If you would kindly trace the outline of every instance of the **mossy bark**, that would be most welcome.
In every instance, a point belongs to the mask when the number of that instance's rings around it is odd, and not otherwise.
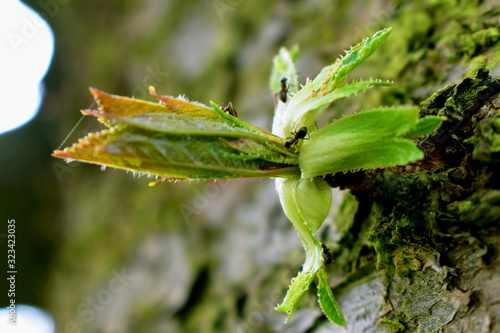
[[[365,172],[332,176],[329,180],[332,184],[351,188],[354,195],[364,202],[363,209],[370,209],[370,217],[353,223],[372,223],[368,239],[373,247],[358,255],[357,262],[363,262],[362,256],[377,256],[377,266],[357,267],[370,273],[380,269],[385,273],[379,276],[384,286],[384,293],[374,297],[383,297],[374,326],[384,327],[392,332],[461,332],[495,332],[500,328],[497,324],[500,314],[496,289],[500,284],[500,274],[498,252],[500,241],[499,225],[500,217],[500,194],[498,181],[500,126],[498,114],[500,81],[492,79],[486,70],[480,70],[474,78],[466,78],[461,83],[444,88],[422,103],[422,115],[442,115],[448,119],[437,133],[420,141],[419,145],[426,153],[425,159],[409,166]],[[358,279],[352,279],[340,289],[349,288]],[[366,277],[362,274],[356,278]]]

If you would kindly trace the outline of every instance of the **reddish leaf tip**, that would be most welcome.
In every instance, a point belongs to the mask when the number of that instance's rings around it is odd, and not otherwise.
[[[64,158],[70,158],[70,156],[67,151],[63,150],[54,150],[52,154],[53,157]]]

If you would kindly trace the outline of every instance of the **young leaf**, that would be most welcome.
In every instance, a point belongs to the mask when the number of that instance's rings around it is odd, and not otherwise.
[[[206,179],[275,176],[286,177],[296,175],[300,172],[295,165],[297,160],[294,154],[285,150],[282,139],[266,131],[245,123],[230,115],[226,116],[222,110],[212,109],[205,106],[161,95],[161,101],[165,104],[156,104],[135,99],[108,94],[94,89],[90,89],[100,106],[99,110],[85,110],[84,114],[98,117],[110,129],[90,134],[68,149],[54,151],[54,156],[67,159],[99,164],[157,176],[186,179]]]
[[[283,47],[279,50],[278,54],[273,59],[273,65],[269,85],[270,83],[270,88],[273,94],[278,93],[281,89],[281,79],[286,78],[289,86],[289,90],[292,94],[296,92],[298,88],[298,77],[296,69],[294,63],[299,54],[298,46],[289,51]]]
[[[331,321],[339,326],[346,327],[346,323],[344,317],[328,283],[328,277],[326,272],[324,268],[321,268],[317,274],[319,282],[318,285],[318,302],[323,312],[327,317]]]
[[[277,177],[276,186],[283,209],[295,227],[304,245],[306,257],[302,270],[292,282],[284,300],[276,309],[288,313],[289,320],[315,277],[319,278],[318,291],[318,302],[330,321],[344,327],[345,321],[329,286],[325,269],[322,244],[314,234],[327,216],[332,201],[330,188],[325,181],[314,177],[344,171],[402,165],[422,158],[423,154],[410,139],[429,134],[441,124],[443,118],[435,117],[418,118],[418,109],[401,107],[366,111],[343,118],[317,130],[316,121],[332,102],[378,85],[388,85],[392,83],[375,80],[347,82],[347,75],[375,51],[389,35],[391,28],[380,31],[356,45],[333,64],[324,68],[313,81],[308,80],[300,90],[294,62],[298,54],[298,47],[289,51],[283,47],[273,61],[274,66],[270,80],[271,91],[279,97],[275,99],[276,110],[271,133],[245,122],[226,112],[212,102],[210,107],[178,97],[160,96],[150,87],[151,94],[159,99],[160,104],[108,94],[96,89],[90,89],[99,106],[99,110],[84,110],[83,114],[96,117],[109,128],[98,133],[91,133],[69,148],[55,151],[53,156],[110,166],[173,179],[206,179],[248,177]],[[289,142],[290,135],[296,136]]]
[[[273,134],[286,137],[289,133],[284,131],[284,126],[288,121],[288,117],[286,103],[284,103],[277,97],[278,93],[281,89],[283,77],[287,79],[286,86],[287,84],[288,94],[296,94],[298,87],[298,77],[294,62],[295,59],[298,55],[298,49],[295,51],[289,51],[285,48],[281,48],[277,56],[274,57],[272,71],[270,79],[270,87],[272,92],[275,96],[275,112],[272,129]]]
[[[316,120],[335,99],[341,98],[369,88],[374,85],[390,85],[391,83],[373,80],[362,83],[352,83],[350,87],[344,91],[337,93],[334,91],[345,85],[345,80],[348,73],[349,73],[373,53],[389,35],[391,28],[387,28],[377,32],[371,37],[365,39],[349,50],[344,57],[340,58],[333,64],[324,68],[316,77],[313,81],[309,81],[293,96],[283,112],[286,116],[280,124],[279,128],[273,124],[273,133],[282,136],[286,136],[291,130],[300,128],[304,126],[311,127]]]
[[[292,279],[292,280],[286,295],[282,303],[275,308],[278,311],[283,312],[289,314],[285,322],[289,322],[292,316],[298,307],[302,299],[307,291],[315,276],[315,271],[303,272],[299,272],[298,276]]]
[[[289,321],[311,283],[324,262],[322,245],[319,240],[315,237],[314,233],[326,217],[331,204],[331,191],[327,184],[322,180],[318,179],[312,180],[308,179],[292,178],[286,179],[280,178],[276,180],[276,186],[282,206],[286,214],[296,229],[303,243],[306,253],[306,258],[302,270],[299,274],[292,282],[283,303],[276,308],[278,311],[285,312],[289,314],[287,321]]]
[[[361,112],[341,119],[311,133],[310,139],[303,142],[299,156],[299,164],[303,177],[312,177],[344,171],[376,168],[403,165],[423,158],[423,154],[412,141],[406,138],[406,134],[417,130],[419,109],[415,107],[399,107],[401,108],[377,109]],[[425,126],[419,127],[418,131],[429,130],[432,126]],[[420,123],[427,124],[431,122],[436,125],[434,121]]]
[[[282,206],[287,216],[292,222],[299,221],[306,224],[310,232],[313,233],[319,228],[327,216],[330,209],[332,200],[331,188],[323,179],[301,179],[290,178],[282,180],[278,180],[277,189],[280,196]]]
[[[306,259],[302,270],[297,277],[293,279],[283,303],[278,306],[277,310],[288,313],[287,321],[290,319],[313,279],[318,273],[320,293],[318,301],[331,321],[345,327],[345,321],[321,271],[324,261],[321,243],[313,233],[320,227],[327,215],[331,204],[331,192],[329,187],[322,179],[299,179],[291,177],[287,179],[276,179],[276,186],[284,211],[295,227],[304,245],[306,253]],[[316,120],[334,100],[352,95],[376,85],[390,85],[391,83],[377,80],[361,81],[345,84],[345,76],[369,56],[385,40],[391,29],[386,29],[365,40],[350,50],[344,58],[340,59],[334,64],[325,68],[313,81],[308,81],[304,87],[293,95],[287,104],[277,100],[272,132],[277,135],[288,137],[291,132],[304,126],[314,133]],[[274,66],[270,82],[272,93],[278,93],[280,86],[280,81],[283,76],[296,81],[296,71],[291,56],[286,49],[281,49],[278,55],[274,60]],[[325,157],[335,156],[335,152],[327,151]],[[299,162],[304,150],[301,146],[299,156]]]
[[[431,133],[438,128],[441,124],[446,118],[437,116],[427,116],[418,120],[414,128],[405,133],[404,138],[415,138],[427,135]]]
[[[334,101],[357,93],[371,88],[375,86],[391,86],[393,82],[389,82],[377,80],[367,80],[365,81],[357,81],[335,89],[331,91],[324,91],[320,86],[316,89],[314,89],[314,84],[304,87],[305,91],[311,89],[311,93],[301,101],[296,110],[300,112],[291,112],[288,116],[288,123],[292,123],[295,128],[300,128],[304,126],[309,127],[316,122],[316,121],[327,108]],[[288,131],[293,130],[293,128],[289,128]]]
[[[392,30],[390,27],[377,31],[374,35],[363,40],[348,51],[344,57],[343,57],[332,66],[324,68],[329,72],[331,71],[331,81],[338,82],[357,67],[380,47]]]

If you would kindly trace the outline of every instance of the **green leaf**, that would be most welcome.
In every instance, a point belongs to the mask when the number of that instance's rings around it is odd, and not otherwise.
[[[298,307],[302,299],[307,291],[315,276],[315,272],[300,272],[297,277],[292,280],[286,295],[282,303],[276,307],[276,310],[282,312],[289,314],[285,322],[289,322],[289,321]]]
[[[321,225],[327,216],[331,206],[332,200],[331,188],[324,180],[318,179],[298,179],[290,178],[280,182],[279,191],[283,208],[289,219],[293,221],[301,221],[307,225],[309,232],[314,233]]]
[[[365,90],[375,85],[390,85],[391,83],[374,80],[351,83],[350,87],[336,92],[335,91],[341,89],[345,84],[347,74],[360,64],[376,50],[388,36],[392,29],[388,28],[375,33],[372,37],[366,38],[348,51],[345,56],[340,58],[333,64],[324,68],[316,77],[313,81],[308,81],[291,99],[283,108],[278,102],[275,118],[273,125],[273,133],[282,136],[287,136],[291,131],[305,126],[311,129],[318,118],[334,100],[345,97],[360,91]],[[273,73],[283,71],[279,65],[290,70],[291,66],[288,62],[274,63]],[[272,76],[272,82],[271,87],[276,90],[276,75]]]
[[[53,155],[60,158],[99,164],[172,179],[206,179],[252,177],[277,177],[276,186],[283,209],[296,229],[305,249],[306,256],[302,271],[293,279],[284,301],[276,309],[288,313],[287,322],[296,310],[314,278],[318,277],[318,301],[325,315],[334,323],[345,327],[345,321],[329,286],[325,269],[322,244],[314,234],[327,216],[332,200],[330,187],[324,180],[314,177],[343,171],[386,167],[405,164],[422,158],[423,154],[410,139],[432,133],[444,119],[437,117],[418,118],[418,109],[405,107],[371,110],[348,116],[317,130],[316,122],[332,102],[376,86],[385,86],[393,84],[373,79],[348,83],[347,76],[379,47],[390,33],[391,28],[380,31],[356,45],[333,64],[324,68],[313,80],[309,80],[300,88],[294,62],[299,54],[297,46],[290,51],[282,47],[273,61],[273,68],[269,84],[272,92],[276,94],[283,90],[282,79],[287,78],[287,97],[285,102],[276,97],[272,133],[247,123],[226,112],[211,101],[211,107],[195,102],[191,102],[182,97],[159,96],[152,87],[150,91],[161,103],[154,103],[110,94],[91,88],[91,92],[100,109],[82,111],[85,115],[97,117],[109,129],[87,135],[72,146],[63,150],[56,150]],[[309,134],[290,149],[284,146],[288,136],[305,126]]]
[[[289,51],[289,50],[283,47],[279,50],[278,54],[273,59],[273,65],[269,85],[270,83],[270,88],[273,94],[278,93],[281,89],[281,79],[286,77],[289,87],[289,92],[293,94],[298,90],[298,77],[296,68],[294,63],[299,54],[298,46],[296,46]]]
[[[246,123],[218,109],[212,109],[205,106],[166,96],[159,96],[152,91],[164,104],[157,104],[130,98],[107,94],[95,89],[90,89],[100,106],[99,110],[85,110],[83,114],[97,117],[110,128],[98,133],[92,133],[67,149],[54,151],[54,156],[67,159],[99,164],[146,174],[171,178],[206,179],[277,176],[286,177],[299,175],[296,155],[284,149],[282,139],[264,130]]]
[[[303,88],[300,93],[302,95],[309,90],[311,91],[309,95],[303,99],[294,111],[288,114],[288,123],[292,123],[294,128],[286,128],[285,133],[295,129],[295,130],[304,126],[309,127],[317,121],[317,120],[329,106],[334,101],[357,93],[371,88],[375,86],[391,86],[393,82],[389,82],[377,80],[367,80],[365,81],[357,81],[333,90],[330,92],[316,92],[321,90],[321,88],[313,89],[315,84],[312,84]]]
[[[377,109],[361,112],[341,119],[311,133],[309,140],[304,140],[299,156],[299,164],[303,177],[312,177],[344,171],[366,169],[403,165],[423,158],[423,154],[410,139],[406,139],[404,135],[416,126],[419,110],[415,107],[399,107],[401,108]]]
[[[291,178],[285,179],[280,178],[275,180],[277,191],[280,197],[280,201],[286,214],[296,229],[303,243],[306,253],[306,258],[302,270],[299,274],[293,281],[282,304],[276,308],[279,311],[285,312],[289,314],[287,321],[291,318],[300,301],[312,282],[318,271],[322,266],[324,261],[322,245],[314,234],[326,217],[331,205],[331,190],[324,180],[318,179],[313,180],[309,179]]]
[[[415,138],[427,135],[431,133],[437,129],[442,123],[446,118],[437,116],[427,116],[418,120],[414,128],[405,133],[404,138]]]
[[[386,28],[377,32],[371,37],[366,38],[346,52],[346,55],[330,67],[326,67],[323,71],[331,73],[331,82],[337,82],[342,79],[376,51],[385,40],[391,32],[392,28]]]
[[[282,303],[276,309],[282,312],[289,313],[286,322],[290,320],[313,280],[316,275],[319,279],[318,291],[318,301],[324,312],[331,321],[345,327],[345,322],[326,280],[326,275],[324,268],[323,248],[320,242],[316,237],[314,233],[320,226],[328,214],[331,203],[331,189],[325,181],[317,178],[313,179],[289,179],[276,179],[276,185],[283,208],[295,227],[303,243],[306,251],[306,259],[302,270],[292,282]]]
[[[289,94],[295,94],[298,89],[298,77],[294,62],[296,57],[298,54],[298,48],[294,51],[289,51],[285,48],[281,48],[277,56],[274,57],[273,62],[273,66],[270,79],[270,86],[271,90],[275,96],[275,114],[273,119],[272,132],[276,135],[287,137],[289,132],[284,132],[283,129],[288,117],[286,104],[281,101],[276,95],[281,89],[281,82],[282,78],[287,78],[288,88]]]
[[[328,283],[328,277],[326,272],[324,268],[321,268],[317,274],[319,282],[318,285],[318,302],[323,312],[331,322],[340,326],[346,327],[345,319]]]
[[[245,131],[248,137],[260,138],[279,145],[282,140],[269,132],[260,128],[244,122],[220,109],[216,104],[212,103],[214,108],[210,108],[200,103],[189,102],[183,98],[178,98],[158,95],[153,87],[149,87],[151,94],[160,100],[161,104],[106,93],[91,87],[90,91],[99,106],[100,111],[88,110],[82,111],[86,115],[95,115],[102,122],[111,127],[117,122],[132,124],[156,131],[189,135],[219,135],[224,134],[229,136],[232,131],[234,136],[240,137]]]
[[[346,56],[340,59],[334,64],[325,68],[313,81],[308,81],[302,89],[296,93],[293,83],[289,89],[293,97],[286,103],[277,100],[272,132],[277,135],[287,137],[291,131],[306,126],[313,136],[302,144],[303,148],[308,140],[313,143],[312,152],[305,160],[313,159],[314,163],[321,163],[321,158],[313,153],[319,148],[313,144],[320,142],[313,137],[329,136],[330,131],[315,131],[315,121],[334,100],[348,96],[376,85],[390,85],[391,83],[377,80],[361,81],[345,84],[345,76],[375,51],[387,36],[390,30],[386,29],[376,33],[373,37],[366,39],[346,53]],[[276,186],[284,211],[296,229],[304,245],[306,252],[306,259],[302,270],[292,283],[282,304],[278,306],[277,310],[288,313],[288,322],[298,306],[314,277],[323,267],[324,258],[321,244],[314,234],[327,216],[331,203],[331,191],[327,183],[320,179],[291,178],[285,179],[276,179]],[[295,83],[296,77],[296,72],[291,54],[285,49],[281,49],[278,55],[273,62],[273,69],[270,81],[271,90],[276,94],[281,88],[280,83],[281,77],[287,77],[290,82]],[[331,321],[340,325],[346,325],[330,290],[320,274],[320,294],[319,302]],[[329,158],[336,153],[328,150],[323,150],[324,158]],[[300,147],[299,162],[305,150]],[[305,161],[305,168],[312,167]],[[408,129],[413,125],[414,120]]]

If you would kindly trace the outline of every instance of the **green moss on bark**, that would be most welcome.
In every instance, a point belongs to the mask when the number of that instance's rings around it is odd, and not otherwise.
[[[480,70],[474,78],[467,78],[459,84],[446,87],[423,103],[422,114],[445,115],[448,119],[437,133],[418,144],[426,153],[426,160],[412,166],[383,171],[375,177],[374,185],[379,195],[375,198],[378,208],[377,221],[371,232],[370,238],[377,253],[379,268],[386,269],[389,297],[396,306],[391,316],[399,319],[410,328],[421,327],[435,329],[446,326],[464,307],[468,310],[470,292],[474,278],[468,271],[479,270],[478,266],[487,264],[488,244],[484,238],[491,232],[498,232],[500,193],[494,172],[498,167],[498,114],[491,98],[500,92],[500,81],[491,79],[486,70]],[[465,253],[475,259],[462,260]],[[477,248],[470,246],[470,242],[479,244]]]
[[[486,69],[482,69],[473,77],[467,78],[458,84],[450,85],[439,91],[422,103],[421,111],[423,115],[440,115],[448,118],[437,133],[418,142],[419,147],[426,153],[425,160],[404,167],[337,175],[327,178],[330,184],[348,188],[359,198],[371,198],[375,203],[374,213],[376,220],[368,238],[376,251],[378,269],[385,269],[387,290],[386,300],[393,308],[384,318],[402,323],[408,332],[425,329],[432,330],[464,324],[473,308],[471,297],[477,297],[481,301],[482,285],[488,283],[488,278],[478,273],[483,268],[493,264],[498,246],[496,238],[487,238],[492,234],[498,234],[498,222],[500,218],[500,195],[498,177],[494,175],[499,163],[498,142],[498,103],[496,97],[500,90],[500,80],[493,80]],[[387,327],[388,320],[380,324]]]

